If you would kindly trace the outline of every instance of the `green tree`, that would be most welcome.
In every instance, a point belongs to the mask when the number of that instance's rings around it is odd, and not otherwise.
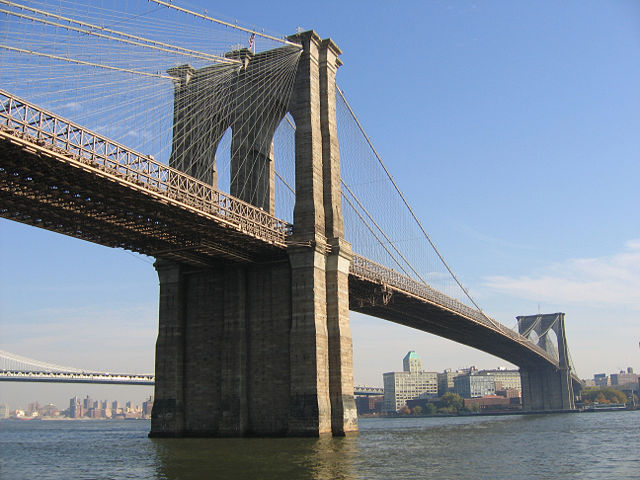
[[[619,390],[609,387],[588,387],[582,390],[581,395],[584,402],[588,404],[596,402],[601,403],[627,403],[627,398],[625,394]]]
[[[428,415],[436,414],[437,408],[434,404],[429,402],[425,404],[424,413]]]
[[[457,394],[452,392],[448,392],[443,395],[440,400],[440,404],[441,408],[446,408],[451,410],[451,413],[455,413],[459,410],[464,406],[464,402],[462,398]]]
[[[442,414],[456,414],[457,412],[457,410],[455,408],[451,407],[441,407],[437,409],[437,413]]]
[[[421,406],[418,405],[414,407],[412,413],[415,415],[419,415],[421,414],[423,410]]]
[[[596,397],[595,396],[594,402],[601,403],[610,403],[608,399],[605,396],[603,392],[599,392]]]

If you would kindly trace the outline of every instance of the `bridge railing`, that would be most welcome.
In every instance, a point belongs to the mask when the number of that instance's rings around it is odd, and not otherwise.
[[[145,190],[180,203],[192,209],[215,217],[251,235],[280,246],[285,246],[285,238],[292,233],[292,226],[261,209],[218,190],[176,169],[157,161],[151,156],[140,153],[17,97],[0,89],[0,129],[34,143],[79,162],[89,165]]]
[[[392,287],[396,289],[413,295],[432,303],[446,308],[458,314],[468,318],[508,337],[543,356],[553,363],[557,363],[557,359],[553,358],[549,353],[523,336],[496,321],[489,318],[482,312],[466,305],[459,301],[407,276],[354,253],[350,268],[350,272],[354,275],[364,279]]]

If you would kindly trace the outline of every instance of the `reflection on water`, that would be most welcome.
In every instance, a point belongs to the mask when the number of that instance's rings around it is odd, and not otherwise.
[[[306,480],[435,479],[511,480],[515,479],[550,480],[600,480],[604,478],[627,480],[640,478],[640,457],[637,452],[640,441],[640,411],[531,416],[376,419],[361,419],[360,434],[344,438],[198,439],[148,439],[149,422],[143,421],[0,421],[0,480],[105,479],[114,480],[133,479],[175,480],[198,479]]]
[[[349,480],[358,478],[354,471],[352,462],[357,446],[357,435],[340,438],[323,437],[318,439],[307,438],[297,439],[288,438],[210,439],[152,439],[159,462],[157,473],[158,478],[170,480],[183,479],[188,471],[189,478],[281,479],[322,480]]]

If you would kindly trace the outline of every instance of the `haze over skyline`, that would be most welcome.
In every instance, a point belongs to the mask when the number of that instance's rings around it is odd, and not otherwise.
[[[258,25],[269,32],[294,33],[297,27],[316,30],[322,38],[331,37],[344,51],[337,81],[396,180],[448,263],[487,314],[512,328],[517,315],[565,311],[568,345],[579,377],[640,366],[640,224],[638,220],[640,165],[640,4],[634,1],[598,2],[487,2],[475,3],[421,2],[399,5],[380,2],[324,2],[324,6],[273,1],[267,9],[261,1],[207,3],[193,0],[179,4],[245,25]],[[0,349],[47,362],[95,370],[153,372],[157,330],[158,280],[150,258],[95,245],[6,220],[0,220]],[[403,355],[415,349],[428,371],[465,367],[493,368],[508,363],[486,354],[419,331],[352,313],[355,383],[381,385],[383,372],[400,370]],[[0,382],[0,401],[16,398],[46,402],[48,391],[63,398],[86,391],[78,386],[21,386]],[[96,393],[85,389],[93,398],[142,399],[147,393]]]

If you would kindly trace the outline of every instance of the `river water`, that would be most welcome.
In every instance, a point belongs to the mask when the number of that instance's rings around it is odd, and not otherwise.
[[[69,479],[266,479],[349,479],[492,479],[617,479],[640,479],[640,411],[630,411],[534,416],[360,419],[360,434],[344,438],[296,439],[148,439],[149,421],[0,421],[0,480]]]

